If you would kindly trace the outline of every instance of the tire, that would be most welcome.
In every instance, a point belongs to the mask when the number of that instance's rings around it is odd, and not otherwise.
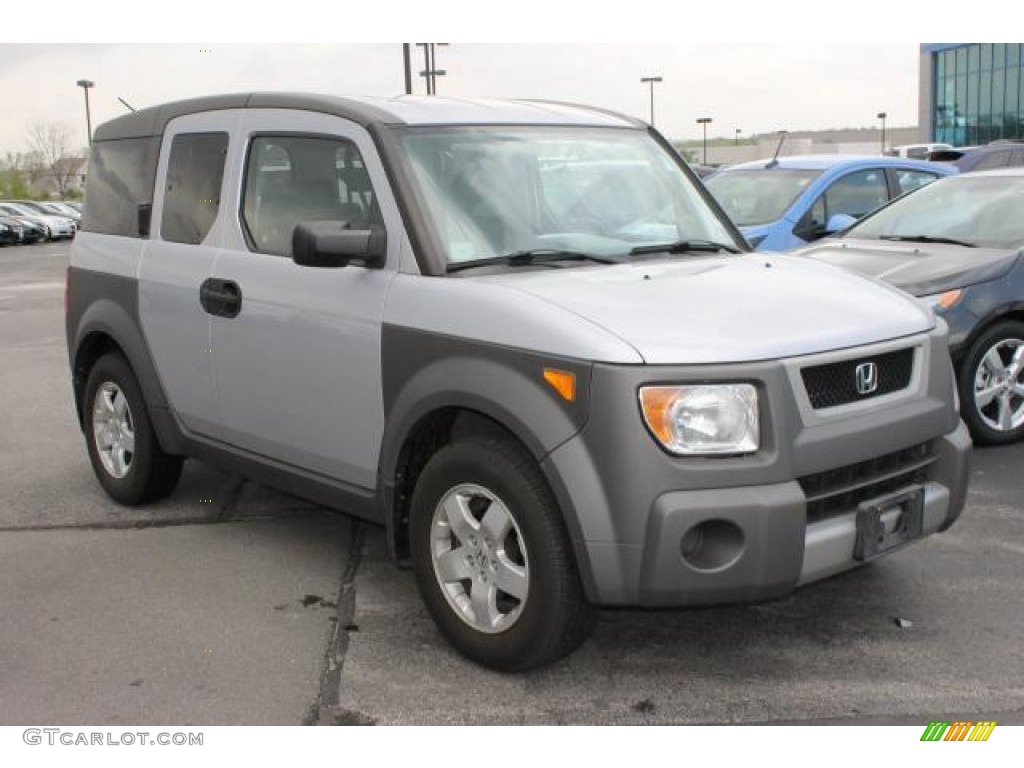
[[[428,610],[443,636],[462,654],[481,665],[503,672],[518,672],[546,665],[570,653],[590,635],[599,611],[585,599],[572,549],[557,504],[535,461],[512,439],[479,437],[446,445],[431,458],[418,479],[411,502],[410,538],[417,584]]]
[[[164,498],[172,492],[181,475],[183,459],[163,452],[156,439],[140,387],[127,361],[119,354],[112,353],[103,356],[92,367],[87,380],[83,407],[84,429],[90,461],[99,482],[113,499],[125,505],[134,506]]]
[[[972,344],[958,369],[958,382],[962,415],[976,443],[984,445],[995,445],[1011,443],[1024,437],[1024,323],[1017,321],[1002,321],[985,330]]]

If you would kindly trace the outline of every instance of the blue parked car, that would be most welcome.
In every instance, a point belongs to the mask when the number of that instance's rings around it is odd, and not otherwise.
[[[957,173],[956,167],[931,162],[880,156],[817,155],[786,157],[768,161],[761,160],[732,166],[705,179],[705,185],[756,250],[788,251],[844,229],[861,217],[896,197],[941,177]]]

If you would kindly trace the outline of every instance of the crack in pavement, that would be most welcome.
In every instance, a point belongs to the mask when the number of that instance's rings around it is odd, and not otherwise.
[[[261,520],[314,517],[323,514],[323,510],[315,509],[310,511],[301,510],[297,511],[281,510],[274,513],[248,515],[191,517],[159,520],[134,520],[71,524],[60,523],[13,526],[0,526],[0,533],[72,530],[123,530],[202,525],[213,525],[227,523]]]
[[[51,523],[5,526],[0,526],[0,533],[24,531],[91,530],[124,530],[199,525],[209,525],[240,521],[278,519],[285,517],[303,518],[322,514],[323,510],[319,508],[308,509],[304,508],[286,507],[262,514],[244,515],[234,514],[246,483],[251,482],[238,475],[230,475],[215,493],[216,503],[212,505],[210,514],[177,518],[121,520],[84,523]]]
[[[355,579],[361,560],[366,527],[357,519],[352,518],[351,529],[346,565],[335,602],[337,612],[324,656],[324,664],[319,692],[302,721],[302,725],[371,725],[376,722],[361,713],[337,709],[342,671],[352,631],[357,631],[354,623],[355,613]]]

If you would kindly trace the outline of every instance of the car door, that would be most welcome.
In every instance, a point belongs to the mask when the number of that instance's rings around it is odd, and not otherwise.
[[[168,123],[160,150],[149,237],[143,249],[139,273],[139,316],[162,386],[177,416],[189,431],[209,436],[216,420],[210,347],[210,316],[201,308],[200,295],[201,285],[210,276],[222,231],[222,190],[229,135],[224,126],[230,122],[231,115],[223,112],[183,116]]]
[[[237,312],[212,314],[212,342],[218,415],[217,437],[227,444],[323,478],[364,489],[373,489],[384,422],[381,386],[381,319],[385,296],[397,269],[402,232],[400,217],[374,146],[365,129],[339,117],[297,110],[247,110],[239,127],[239,148],[230,165],[235,171],[231,223],[213,269],[213,280],[237,293]],[[351,265],[341,268],[300,267],[291,258],[291,236],[297,222],[328,220],[347,221],[354,230],[382,224],[387,231],[387,257],[382,269]]]

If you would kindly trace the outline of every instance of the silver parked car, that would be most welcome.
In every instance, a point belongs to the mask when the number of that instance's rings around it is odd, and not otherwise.
[[[578,106],[436,98],[356,99],[296,94],[241,94],[174,103],[119,117],[95,130],[84,228],[70,254],[67,329],[75,401],[95,475],[112,498],[129,505],[149,502],[173,491],[185,457],[196,457],[382,525],[395,560],[412,566],[424,601],[443,635],[467,657],[498,670],[523,670],[552,662],[585,640],[602,605],[686,606],[772,599],[950,527],[964,508],[970,440],[957,414],[944,325],[914,299],[843,270],[794,257],[749,255],[740,235],[670,145],[649,126],[628,117]]]

